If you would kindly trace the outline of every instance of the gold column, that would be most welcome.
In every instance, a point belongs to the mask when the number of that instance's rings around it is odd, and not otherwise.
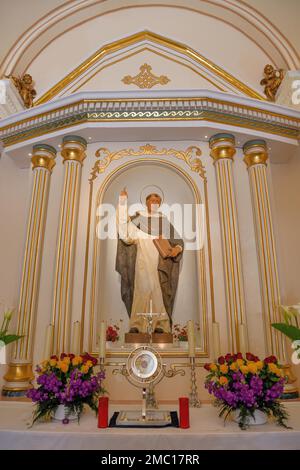
[[[73,285],[73,270],[79,200],[82,164],[86,156],[85,152],[87,144],[85,140],[78,136],[64,136],[61,154],[64,161],[64,181],[62,198],[58,238],[54,292],[53,309],[54,340],[53,353],[58,354],[62,352],[69,352],[70,345],[72,289]]]
[[[3,395],[20,395],[31,386],[30,382],[33,377],[32,364],[33,349],[35,333],[38,293],[45,224],[48,201],[48,197],[51,171],[55,165],[56,150],[51,146],[44,144],[38,144],[33,146],[33,155],[31,159],[33,172],[33,178],[31,200],[27,230],[24,260],[18,311],[18,322],[17,333],[25,336],[14,344],[14,348],[11,361],[7,372],[4,377],[5,383],[3,390]]]
[[[268,157],[266,143],[262,140],[253,140],[248,142],[243,146],[244,154],[244,161],[247,165],[252,198],[253,211],[256,233],[256,237],[258,252],[261,283],[261,291],[263,307],[263,314],[266,336],[267,350],[269,354],[275,354],[281,361],[285,361],[285,350],[283,336],[273,328],[271,327],[271,323],[281,321],[279,309],[280,301],[280,295],[276,253],[273,229],[271,209],[267,178],[267,163]]]
[[[247,348],[246,334],[240,335],[246,328],[246,324],[244,301],[244,292],[239,238],[236,205],[232,171],[233,159],[236,152],[235,147],[235,140],[233,135],[221,133],[212,137],[209,142],[211,150],[210,154],[214,161],[218,192],[218,198],[222,239],[224,274],[225,280],[227,316],[229,329],[229,346],[232,352],[237,352]]]

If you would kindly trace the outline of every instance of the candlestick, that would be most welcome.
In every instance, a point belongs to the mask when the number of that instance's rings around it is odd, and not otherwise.
[[[191,358],[195,357],[195,337],[194,322],[193,320],[189,320],[188,323],[188,334],[189,352],[189,357]]]
[[[199,408],[201,405],[201,403],[198,397],[197,387],[196,378],[196,370],[195,357],[190,357],[191,378],[191,382],[190,401],[190,406],[193,407]]]
[[[50,358],[52,352],[53,336],[54,330],[53,325],[49,324],[46,328],[45,337],[44,349],[43,354],[43,359],[45,360]]]
[[[106,322],[102,321],[101,320],[100,327],[99,346],[99,357],[101,358],[105,358],[106,354]]]
[[[240,351],[242,354],[246,354],[248,348],[247,347],[247,338],[246,325],[241,323],[241,324],[238,325],[239,339],[239,347]]]
[[[216,361],[221,354],[220,341],[220,336],[219,323],[215,322],[212,325],[212,330],[213,344],[213,348],[214,358]]]
[[[79,321],[75,321],[73,324],[73,332],[71,344],[71,352],[77,355],[80,353],[80,338],[81,332],[80,323]]]

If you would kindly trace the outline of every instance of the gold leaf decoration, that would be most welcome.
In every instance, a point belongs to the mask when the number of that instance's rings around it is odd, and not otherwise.
[[[201,154],[200,148],[192,145],[185,150],[177,150],[172,148],[168,149],[166,148],[158,149],[155,145],[147,144],[142,146],[137,150],[131,148],[127,149],[123,149],[115,152],[110,152],[106,147],[102,147],[97,150],[95,154],[96,158],[98,159],[91,170],[89,181],[91,182],[95,180],[97,176],[105,171],[112,161],[118,160],[124,157],[140,157],[146,155],[164,156],[173,157],[184,161],[189,166],[191,170],[197,173],[205,180],[205,169],[200,158]]]
[[[163,75],[159,76],[154,75],[151,70],[153,70],[151,66],[145,63],[140,68],[140,72],[135,76],[128,75],[122,78],[122,82],[127,85],[133,84],[138,86],[141,89],[150,89],[154,86],[159,84],[161,85],[165,85],[171,80],[167,76]]]

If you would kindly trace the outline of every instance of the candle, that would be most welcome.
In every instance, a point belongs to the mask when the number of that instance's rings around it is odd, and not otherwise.
[[[149,313],[152,313],[152,296],[150,299],[150,304]]]
[[[219,323],[214,322],[212,325],[212,329],[213,345],[213,350],[214,358],[216,361],[221,354],[220,341],[220,336]]]
[[[247,338],[246,325],[241,323],[238,327],[239,337],[239,343],[240,349],[239,347],[241,353],[244,354],[247,352]]]
[[[189,320],[188,323],[188,334],[189,352],[189,357],[193,358],[194,356],[195,358],[195,335],[194,326],[194,322],[193,320]]]
[[[180,428],[186,429],[190,427],[189,418],[189,398],[185,397],[180,397],[179,400],[179,424]]]
[[[107,428],[108,426],[108,401],[109,401],[108,397],[101,397],[99,398],[98,407],[98,428]]]
[[[49,359],[52,353],[52,349],[53,339],[54,328],[53,325],[49,324],[46,328],[45,337],[44,349],[43,354],[43,358],[44,360]]]
[[[80,340],[81,332],[80,323],[79,321],[75,321],[73,324],[73,334],[71,344],[71,352],[77,355],[80,353]]]
[[[99,357],[103,359],[106,355],[106,322],[102,321],[100,324],[100,328],[99,345]]]

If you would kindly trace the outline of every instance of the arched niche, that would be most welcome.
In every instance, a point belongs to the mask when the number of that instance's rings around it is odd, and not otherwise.
[[[208,356],[208,324],[214,307],[211,265],[209,222],[206,179],[195,174],[195,181],[186,171],[171,161],[145,155],[137,159],[127,161],[114,169],[99,186],[93,197],[91,216],[91,224],[90,239],[91,243],[88,276],[88,288],[87,307],[89,311],[89,349],[97,355],[99,324],[102,319],[111,324],[117,323],[121,328],[121,336],[128,330],[128,316],[121,298],[119,274],[115,270],[115,263],[117,242],[115,233],[113,239],[99,237],[99,224],[102,219],[99,209],[106,204],[116,207],[120,190],[126,185],[129,195],[129,205],[139,202],[141,190],[149,184],[156,184],[164,190],[164,204],[192,205],[193,218],[198,217],[201,222],[202,229],[200,240],[204,241],[198,248],[185,250],[180,270],[180,274],[173,315],[173,324],[185,325],[189,319],[193,319],[198,326],[197,341],[197,354],[204,357]],[[109,352],[111,356],[127,355],[130,349],[123,345],[122,341]],[[163,348],[162,353],[166,355],[183,355],[187,353],[173,346]],[[112,211],[108,218],[115,225],[115,215]],[[172,220],[175,226],[177,221]]]

